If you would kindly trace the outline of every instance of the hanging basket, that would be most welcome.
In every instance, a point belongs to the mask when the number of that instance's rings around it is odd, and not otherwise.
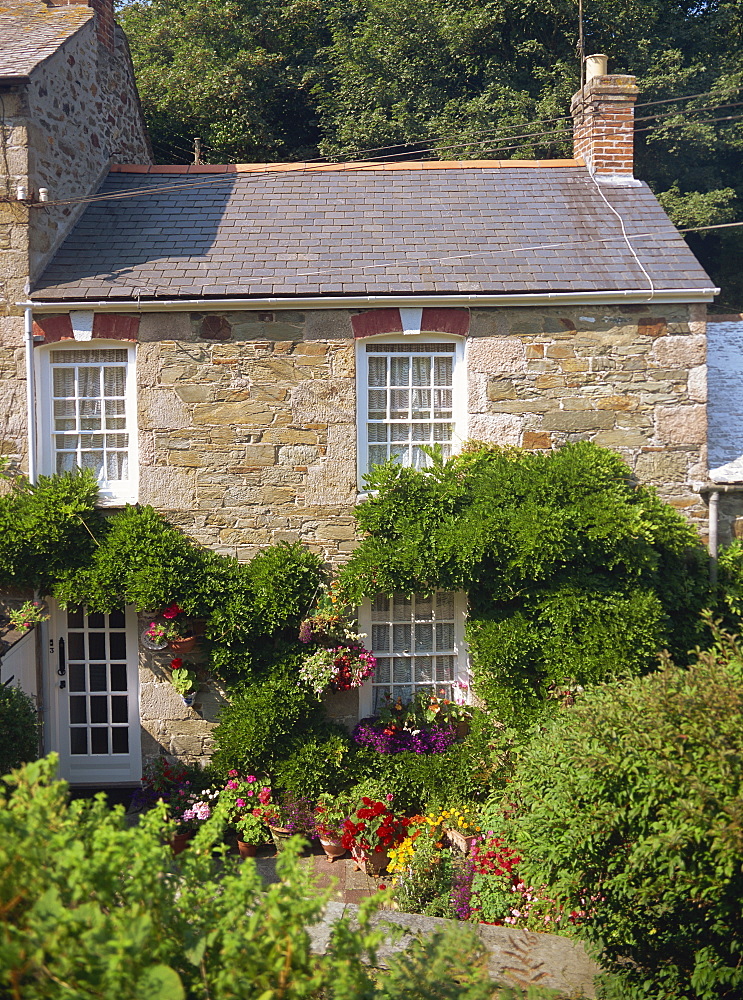
[[[163,640],[159,642],[154,641],[147,633],[147,629],[141,633],[140,640],[141,644],[146,650],[154,652],[161,651],[167,648],[168,644],[167,640]]]

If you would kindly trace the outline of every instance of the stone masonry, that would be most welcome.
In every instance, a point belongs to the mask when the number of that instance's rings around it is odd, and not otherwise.
[[[140,502],[149,503],[198,542],[242,560],[279,541],[302,541],[331,564],[340,564],[354,548],[356,488],[355,347],[350,310],[143,314],[140,322],[137,372],[140,455]],[[627,307],[473,310],[466,350],[470,438],[498,444],[548,450],[584,438],[619,452],[641,482],[651,485],[704,532],[706,509],[691,483],[706,476],[705,321],[702,307]],[[163,655],[142,654],[141,676],[145,757],[163,749],[186,760],[207,760],[221,692],[206,686],[193,710],[185,707],[165,677]],[[356,692],[327,704],[332,715],[349,725],[357,716]]]
[[[18,467],[25,461],[26,435],[24,411],[25,387],[22,310],[16,305],[27,298],[29,283],[37,277],[84,210],[85,204],[75,200],[94,194],[108,170],[112,159],[148,164],[153,159],[141,115],[127,43],[122,30],[116,27],[113,53],[98,39],[94,14],[75,31],[85,13],[85,5],[70,5],[71,33],[27,78],[0,85],[4,120],[0,132],[0,412],[4,416],[0,451]],[[49,201],[43,205],[37,201],[40,188],[47,188]],[[26,200],[18,201],[19,184],[28,192]]]

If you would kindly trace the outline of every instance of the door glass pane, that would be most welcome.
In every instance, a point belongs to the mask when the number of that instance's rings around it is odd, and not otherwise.
[[[107,668],[105,663],[101,664],[91,664],[89,666],[89,678],[90,682],[89,691],[105,691],[107,688]]]
[[[112,754],[126,754],[129,752],[128,729],[123,727],[112,728],[111,734],[112,738]]]
[[[69,632],[67,646],[68,658],[71,660],[81,660],[85,658],[84,633],[80,632]]]
[[[69,674],[69,691],[74,692],[86,691],[85,678],[85,665],[81,663],[79,664],[69,664],[68,672]]]
[[[123,611],[113,611],[109,613],[109,627],[113,629],[124,629],[125,625],[125,616]]]
[[[109,637],[110,657],[115,660],[124,660],[126,657],[126,637],[124,632],[112,632]]]
[[[124,723],[128,722],[128,698],[125,696],[115,696],[111,698],[111,721],[115,723]]]
[[[104,660],[106,657],[105,638],[105,633],[101,632],[89,633],[88,639],[89,641],[89,659],[94,660]]]
[[[101,629],[105,627],[105,615],[102,613],[93,613],[88,616],[87,626],[91,629]]]
[[[108,754],[109,750],[108,731],[108,727],[93,727],[90,729],[91,743],[91,754]]]
[[[82,755],[87,754],[88,750],[87,735],[87,728],[74,728],[70,730],[70,751],[72,755]]]
[[[105,696],[92,696],[90,700],[91,723],[108,723],[108,698]]]
[[[127,691],[127,671],[125,663],[113,663],[110,665],[111,679],[111,691]]]
[[[67,625],[69,629],[78,628],[82,628],[84,624],[84,614],[82,608],[67,610]]]
[[[87,721],[87,709],[86,704],[87,700],[85,696],[75,696],[70,698],[70,724],[85,724]]]

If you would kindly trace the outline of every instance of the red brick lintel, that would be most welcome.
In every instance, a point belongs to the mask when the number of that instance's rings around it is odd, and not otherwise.
[[[137,316],[108,313],[96,313],[94,317],[92,335],[93,340],[120,340],[137,341],[140,318]],[[34,320],[33,329],[34,338],[43,338],[44,345],[66,340],[74,340],[70,313],[39,316]],[[80,341],[82,345],[91,341]]]
[[[395,308],[382,308],[362,312],[351,317],[354,338],[358,339],[385,334],[403,334],[403,327],[399,309]],[[421,332],[432,333],[442,333],[464,337],[469,333],[470,316],[469,309],[427,307],[422,309]]]

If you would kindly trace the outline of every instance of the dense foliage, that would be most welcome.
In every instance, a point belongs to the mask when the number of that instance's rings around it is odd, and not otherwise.
[[[0,684],[0,774],[4,774],[26,762],[35,760],[38,756],[39,744],[39,722],[35,705],[33,699],[12,683],[12,679],[4,684]]]
[[[133,0],[119,14],[129,37],[144,109],[160,162],[190,162],[193,136],[202,136],[206,162],[301,160],[320,153],[334,160],[373,154],[382,157],[429,156],[442,159],[568,156],[572,145],[568,101],[579,86],[577,3],[561,0],[327,0]],[[737,103],[743,69],[743,5],[740,0],[668,3],[661,0],[595,0],[585,6],[585,52],[605,52],[611,57],[610,71],[636,73],[642,88],[637,115],[637,175],[651,185],[678,226],[721,224],[739,218],[743,185],[739,159],[743,140]],[[735,260],[743,238],[736,229],[688,238],[732,305],[738,307],[741,287]]]
[[[507,793],[507,841],[521,855],[520,874],[566,913],[584,911],[575,930],[598,949],[603,966],[622,972],[617,994],[629,998],[693,998],[700,1000],[740,997],[743,987],[743,784],[743,654],[737,641],[723,634],[714,648],[685,670],[669,663],[654,675],[596,687],[558,718],[527,750]]]
[[[308,929],[321,920],[329,892],[318,893],[290,850],[276,862],[280,881],[264,889],[253,862],[212,856],[223,829],[218,815],[204,822],[192,847],[175,861],[165,840],[168,828],[160,807],[144,815],[138,827],[126,826],[122,809],[108,810],[102,796],[93,801],[67,801],[65,784],[52,781],[55,760],[48,757],[5,779],[10,789],[0,800],[0,995],[45,1000],[71,996],[117,997],[126,1000],[228,1000],[235,997],[292,1000],[322,996],[330,1000],[425,1000],[488,1000],[493,992],[475,939],[462,932],[416,941],[400,955],[387,957],[387,969],[371,972],[384,934],[370,926],[371,909],[362,907],[356,927],[343,918],[335,926],[325,955],[312,954]]]
[[[100,514],[94,510],[98,495],[98,484],[90,471],[78,471],[49,477],[40,477],[34,486],[21,477],[11,480],[11,489],[0,497],[0,586],[33,587],[47,594],[59,577],[86,564],[96,546],[96,536],[100,531]]]
[[[343,592],[352,603],[378,592],[426,593],[438,588],[468,591],[470,604],[468,630],[475,690],[504,720],[539,709],[548,697],[571,684],[585,685],[625,669],[636,673],[649,668],[664,645],[681,659],[701,637],[699,611],[709,597],[704,572],[705,557],[692,527],[651,491],[634,483],[628,468],[616,454],[582,442],[549,454],[481,447],[421,471],[390,464],[376,469],[368,480],[372,496],[356,510],[359,527],[367,534],[340,575]]]

